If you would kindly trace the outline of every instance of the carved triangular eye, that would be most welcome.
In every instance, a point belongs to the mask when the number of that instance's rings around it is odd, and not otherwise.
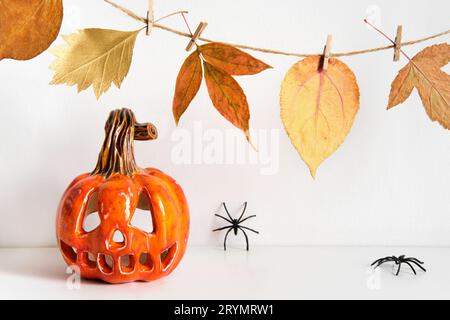
[[[153,224],[154,219],[151,208],[151,203],[149,198],[146,192],[142,192],[139,199],[138,206],[133,214],[132,220],[131,221],[131,225],[140,229],[148,233],[154,232],[154,222]]]
[[[86,232],[90,232],[97,228],[100,225],[101,221],[98,212],[98,199],[97,192],[94,192],[90,197],[87,204],[82,226],[84,231]]]

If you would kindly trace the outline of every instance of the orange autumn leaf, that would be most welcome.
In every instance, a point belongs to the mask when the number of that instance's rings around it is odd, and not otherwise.
[[[182,116],[197,93],[201,85],[202,79],[202,68],[200,56],[198,50],[189,55],[183,64],[179,72],[176,83],[175,93],[173,101],[173,113],[177,124]]]
[[[318,168],[322,162],[335,152],[344,141],[350,130],[359,108],[359,90],[356,79],[352,71],[342,61],[335,59],[330,59],[327,71],[321,69],[321,56],[307,57],[296,64],[288,71],[282,84],[280,99],[281,109],[281,117],[287,132],[293,144],[309,168],[312,176],[315,177]]]
[[[414,88],[417,89],[425,109],[429,117],[433,121],[438,121],[445,129],[450,129],[450,75],[442,71],[441,68],[448,64],[450,60],[450,45],[443,43],[444,44],[434,45],[426,48],[419,53],[403,68],[399,72],[392,84],[389,99],[388,110],[404,102],[411,94]]]
[[[63,9],[62,0],[16,0],[14,1],[0,0],[0,59],[9,58],[19,60],[26,60],[31,59],[45,51],[56,38],[59,32],[62,21],[63,13]]]
[[[254,75],[272,67],[246,53],[232,46],[220,43],[209,43],[199,47],[199,50],[206,61],[215,67],[230,75]]]
[[[214,106],[224,118],[243,131],[248,141],[250,142],[249,123],[250,116],[248,103],[244,92],[240,86],[232,76],[235,75],[253,75],[271,67],[263,62],[240,50],[229,45],[218,43],[210,43],[198,47],[197,51],[190,55],[185,61],[178,74],[175,93],[173,103],[173,113],[177,124],[197,93],[201,84],[202,78],[202,63],[203,65],[203,74],[207,86],[208,92]]]
[[[246,97],[242,89],[236,81],[229,75],[213,66],[207,62],[204,62],[204,74],[208,92],[213,104],[220,114],[235,126],[240,129],[243,130],[248,141],[250,141],[249,130],[249,118],[250,120],[249,108]]]

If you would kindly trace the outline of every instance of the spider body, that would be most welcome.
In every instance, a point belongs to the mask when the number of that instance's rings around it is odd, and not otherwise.
[[[228,236],[232,230],[237,237],[239,229],[244,235],[246,240],[246,250],[249,251],[249,243],[248,236],[245,230],[253,232],[259,235],[259,232],[257,231],[242,225],[242,223],[252,218],[256,218],[256,215],[249,216],[244,218],[244,216],[247,206],[247,202],[245,202],[243,210],[239,218],[237,219],[232,218],[227,208],[225,203],[222,204],[227,214],[228,218],[215,213],[215,215],[231,224],[217,229],[214,229],[213,232],[219,232],[217,231],[227,230],[224,240],[224,249],[226,252],[226,244]]]
[[[413,266],[414,265],[418,266],[421,269],[426,273],[426,269],[421,266],[425,263],[415,258],[411,257],[407,257],[404,255],[402,255],[398,257],[394,256],[391,256],[379,259],[375,261],[371,264],[371,267],[375,265],[375,269],[382,265],[383,264],[389,262],[394,262],[398,267],[396,274],[396,276],[398,276],[400,272],[403,263],[408,265],[416,276],[418,274],[417,273]]]
[[[235,236],[237,236],[239,228],[238,227],[239,222],[238,221],[237,219],[234,219],[231,221],[232,225],[232,229],[234,233]]]

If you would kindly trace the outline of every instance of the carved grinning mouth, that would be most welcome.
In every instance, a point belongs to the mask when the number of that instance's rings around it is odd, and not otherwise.
[[[131,274],[137,271],[144,272],[152,272],[154,269],[154,262],[150,253],[146,252],[143,252],[138,255],[140,259],[136,259],[134,254],[126,254],[119,257],[117,262],[114,257],[106,253],[92,253],[88,251],[79,252],[78,249],[69,245],[63,241],[60,241],[61,251],[70,264],[77,264],[84,268],[95,269],[106,275],[112,274],[117,265],[120,274]],[[166,271],[171,266],[174,259],[177,247],[177,244],[175,243],[160,253],[161,270]]]

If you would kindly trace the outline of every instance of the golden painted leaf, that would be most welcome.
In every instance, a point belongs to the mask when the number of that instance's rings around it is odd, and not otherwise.
[[[19,60],[26,60],[31,59],[45,51],[56,38],[59,32],[62,21],[63,13],[63,9],[62,0],[0,0],[0,59],[9,58]]]
[[[282,83],[280,99],[281,107],[281,117],[287,132],[293,144],[309,168],[312,176],[315,177],[317,169],[323,161],[336,151],[345,139],[351,128],[355,117],[359,109],[359,89],[353,72],[342,62],[336,59],[330,59],[327,72],[320,68],[321,58],[320,56],[306,58],[293,66],[286,75]]]
[[[86,89],[92,84],[95,94],[98,98],[111,87],[112,82],[119,88],[123,80],[128,73],[131,64],[134,46],[139,30],[128,32],[103,29],[83,29],[78,34],[74,34],[64,37],[66,44],[51,51],[58,57],[51,66],[55,73],[51,84],[58,84],[77,85],[79,92]]]
[[[450,60],[450,45],[443,43],[444,44],[434,45],[426,48],[416,55],[405,67],[401,69],[395,80],[393,81],[389,98],[388,109],[390,109],[405,101],[411,94],[415,86],[418,91],[425,109],[428,115],[432,121],[438,121],[445,129],[450,129],[450,75],[442,71],[441,68],[448,64]]]
[[[176,83],[175,93],[173,101],[173,112],[177,126],[182,115],[186,110],[200,88],[203,76],[201,61],[198,50],[189,55],[183,64],[179,72]]]
[[[219,43],[210,43],[198,47],[203,57],[208,63],[230,75],[253,75],[272,67],[246,53],[232,46]]]
[[[216,68],[207,62],[204,62],[204,75],[209,94],[213,104],[220,114],[238,128],[244,131],[245,134],[248,141],[250,141],[249,130],[249,120],[250,116],[249,112],[249,108],[246,97],[242,89],[236,81],[231,76]]]

